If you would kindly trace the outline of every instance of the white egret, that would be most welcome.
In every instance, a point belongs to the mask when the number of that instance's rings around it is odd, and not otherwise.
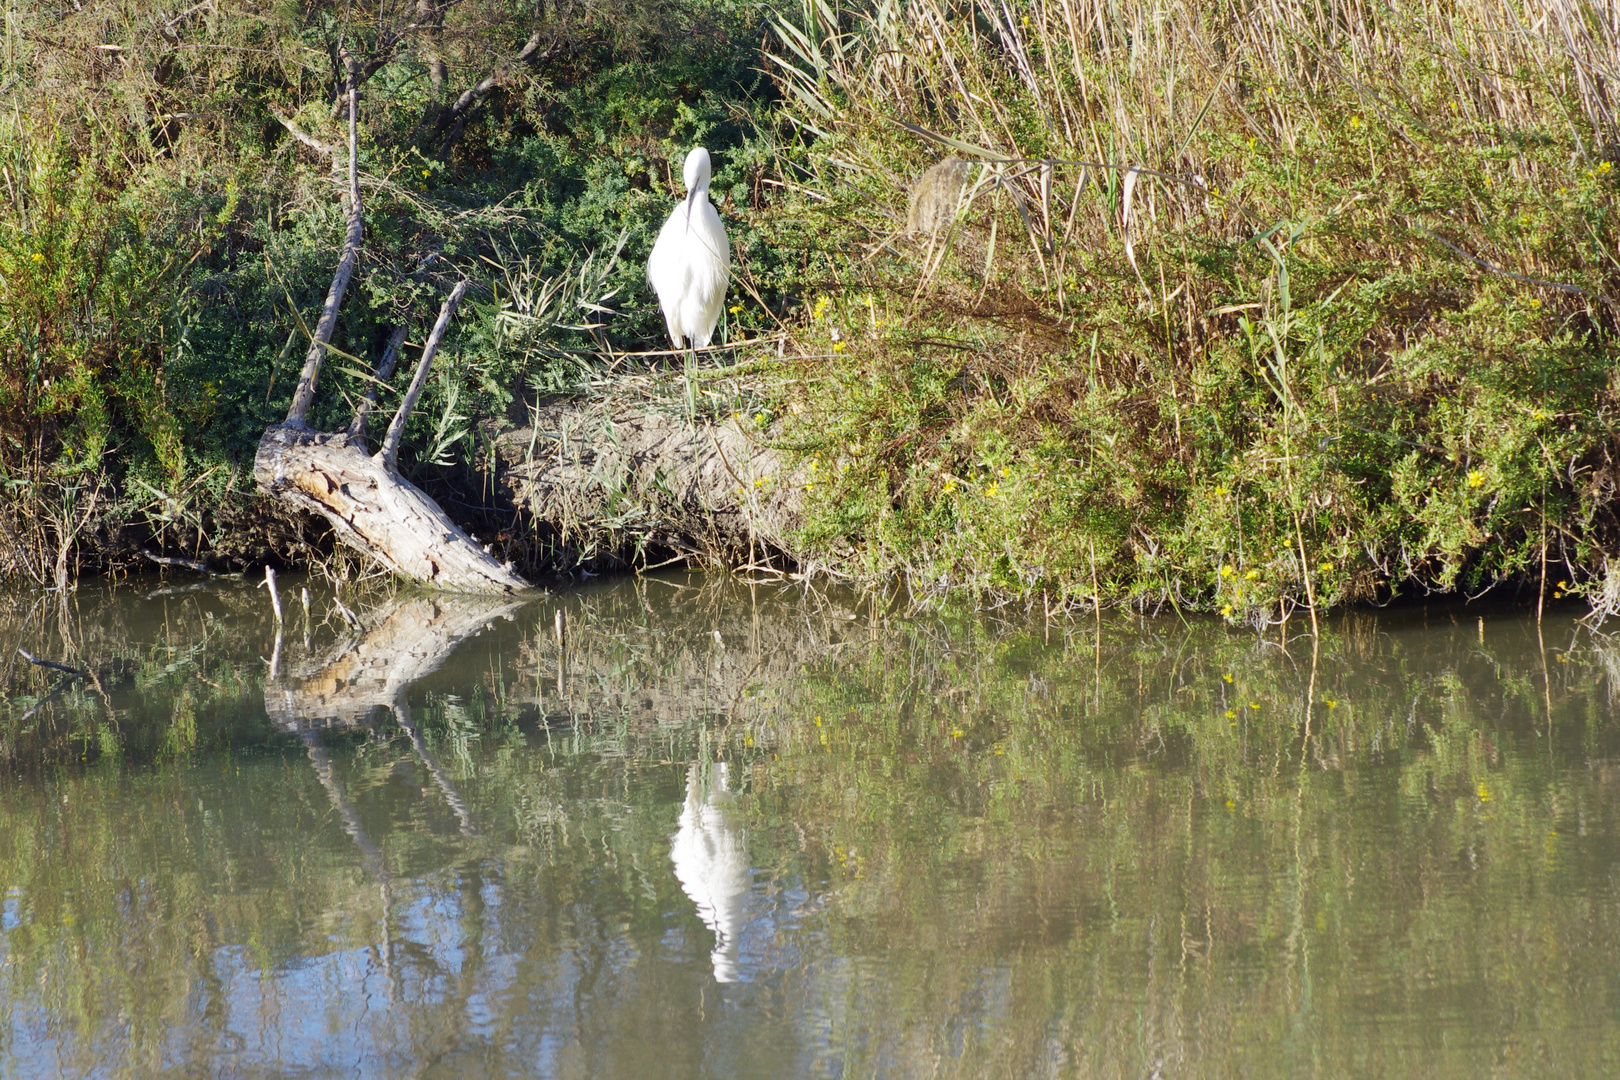
[[[727,784],[727,765],[722,761],[713,765],[706,780],[697,764],[690,766],[687,781],[687,795],[670,854],[677,880],[696,907],[700,918],[716,937],[710,959],[717,982],[728,983],[738,980],[738,950],[744,903],[750,887],[750,867],[745,838],[730,822],[727,805],[732,797]]]
[[[647,278],[658,297],[675,349],[702,349],[709,344],[724,303],[729,277],[729,246],[724,227],[708,196],[711,173],[710,157],[706,148],[696,147],[686,157],[683,173],[688,196],[671,213],[658,234],[647,268]]]

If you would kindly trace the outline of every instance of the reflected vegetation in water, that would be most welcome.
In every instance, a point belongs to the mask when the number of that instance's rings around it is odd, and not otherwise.
[[[1620,1072],[1620,651],[1571,623],[1431,611],[1347,615],[1286,647],[1208,624],[1046,625],[875,613],[868,599],[681,577],[623,582],[513,606],[435,596],[345,597],[356,626],[313,584],[307,605],[290,589],[280,640],[262,590],[234,583],[0,597],[0,1076],[779,1077],[1594,1076]],[[28,663],[17,648],[83,674]]]

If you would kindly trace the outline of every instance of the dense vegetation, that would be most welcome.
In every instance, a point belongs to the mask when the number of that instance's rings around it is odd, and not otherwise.
[[[699,141],[717,150],[715,194],[724,212],[754,197],[769,153],[755,141],[772,88],[758,68],[763,15],[734,0],[661,0],[386,4],[364,11],[333,3],[171,5],[135,0],[73,7],[34,3],[9,21],[0,133],[7,196],[0,214],[0,472],[5,476],[1,570],[49,581],[58,557],[113,557],[144,547],[212,554],[216,562],[271,557],[248,471],[262,428],[285,415],[307,333],[326,291],[344,227],[326,146],[344,141],[334,99],[344,50],[361,65],[361,170],[368,228],[361,267],[343,310],[314,422],[329,427],[363,389],[362,362],[375,362],[393,323],[429,324],[448,280],[471,274],[477,286],[408,437],[415,478],[430,483],[478,458],[476,420],[503,416],[529,388],[566,389],[578,374],[578,347],[594,342],[580,301],[611,307],[617,340],[655,342],[660,329],[640,271],[654,231],[679,185],[679,152]],[[775,248],[756,245],[745,219],[732,225],[738,260],[763,267],[760,300],[783,307]],[[297,537],[275,536],[283,557],[296,556]]]
[[[466,317],[412,434],[415,474],[431,481],[480,462],[478,420],[521,413],[526,394],[561,392],[661,339],[639,266],[678,181],[678,153],[698,141],[716,151],[716,193],[735,246],[734,320],[789,335],[770,431],[804,456],[811,516],[798,555],[839,572],[1065,605],[1118,601],[1208,608],[1260,623],[1289,606],[1514,583],[1537,596],[1579,590],[1617,606],[1613,346],[1620,278],[1614,86],[1620,37],[1611,9],[1538,0],[1124,5],[1054,0],[868,0],[769,5],[723,0],[417,3],[362,11],[331,3],[174,5],[132,0],[70,8],[28,3],[7,27],[0,257],[0,414],[7,569],[45,579],[75,553],[158,545],[238,559],[265,557],[234,524],[259,509],[243,478],[259,430],[283,413],[303,324],[324,291],[342,224],[318,142],[332,140],[338,50],[361,60],[368,237],[360,294],[347,305],[337,345],[356,358],[375,357],[392,321],[424,319],[451,271],[477,275],[483,305]],[[943,155],[963,159],[965,187],[917,181]]]
[[[873,570],[903,567],[943,585],[1215,607],[1235,618],[1276,615],[1280,597],[1328,602],[1385,596],[1401,586],[1475,591],[1508,579],[1558,592],[1599,572],[1614,544],[1612,337],[1617,285],[1613,104],[1605,80],[1619,57],[1613,13],[1593,5],[1496,3],[1173,3],[1156,7],[1042,1],[962,5],[875,3],[840,36],[819,4],[784,33],[785,112],[815,139],[804,185],[836,201],[830,212],[860,246],[843,277],[854,287],[816,307],[807,338],[833,357],[821,371],[839,387],[813,425],[832,434],[817,448],[852,465],[834,472],[814,539],[829,552],[850,544]],[[901,238],[906,185],[945,150],[972,164],[946,258],[935,237]]]

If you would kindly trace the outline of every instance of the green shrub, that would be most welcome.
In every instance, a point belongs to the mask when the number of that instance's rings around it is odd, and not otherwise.
[[[841,245],[826,252],[835,276],[805,316],[801,446],[833,470],[812,493],[811,551],[879,575],[901,570],[940,588],[1044,597],[1053,604],[1127,601],[1206,608],[1262,623],[1294,603],[1384,598],[1401,589],[1478,590],[1513,580],[1558,591],[1601,575],[1616,541],[1610,464],[1616,250],[1614,135],[1600,76],[1613,61],[1601,39],[1565,32],[1568,8],[1480,1],[1383,7],[1283,3],[1145,6],[875,0],[842,8],[808,0],[778,22],[775,61],[788,115],[808,139],[800,216]],[[966,186],[935,235],[907,233],[907,200],[925,169],[948,153],[968,162]]]

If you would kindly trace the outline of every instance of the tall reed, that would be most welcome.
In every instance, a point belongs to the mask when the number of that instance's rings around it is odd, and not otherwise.
[[[806,445],[850,463],[847,485],[826,491],[808,539],[876,572],[904,569],[938,583],[1091,602],[1094,545],[1111,598],[1205,606],[1263,623],[1296,601],[1384,597],[1401,588],[1479,589],[1547,574],[1562,591],[1601,577],[1620,540],[1611,476],[1610,344],[1620,293],[1614,196],[1620,33],[1615,4],[1512,0],[1111,4],[1084,0],[808,0],[777,18],[772,60],[803,149],[787,155],[829,242],[827,296],[806,321],[807,385],[841,393],[806,393]],[[947,155],[969,165],[941,226],[917,236],[923,171]]]

